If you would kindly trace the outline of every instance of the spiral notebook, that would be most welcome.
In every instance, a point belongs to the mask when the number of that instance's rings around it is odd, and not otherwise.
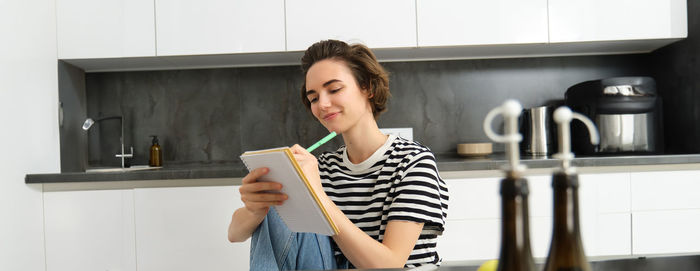
[[[282,205],[274,206],[275,209],[289,229],[294,232],[309,232],[332,236],[337,234],[338,230],[336,226],[321,203],[318,197],[313,191],[312,187],[298,164],[291,151],[288,147],[278,148],[246,152],[239,156],[249,171],[266,166],[270,171],[257,181],[274,181],[282,184],[281,192],[287,194],[288,198]]]

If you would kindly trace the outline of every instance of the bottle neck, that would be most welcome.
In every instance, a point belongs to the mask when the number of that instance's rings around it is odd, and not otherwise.
[[[580,228],[579,217],[578,194],[578,175],[568,175],[562,172],[554,174],[552,183],[553,191],[553,219],[554,223],[553,227],[554,237],[569,236],[576,239],[575,241],[580,243]]]
[[[498,270],[534,270],[534,262],[532,256],[530,244],[529,229],[528,194],[529,194],[527,180],[521,178],[517,179],[508,178],[501,180],[502,214],[501,247]]]
[[[574,270],[590,271],[591,269],[587,261],[581,239],[579,221],[578,196],[578,175],[570,175],[563,172],[559,172],[554,174],[552,182],[554,203],[553,206],[553,227],[551,244],[544,271]]]

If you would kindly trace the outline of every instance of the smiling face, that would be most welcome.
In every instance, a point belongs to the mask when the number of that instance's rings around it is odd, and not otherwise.
[[[310,67],[306,75],[306,98],[310,103],[310,107],[313,115],[330,131],[334,131],[342,134],[353,127],[362,120],[369,120],[374,121],[374,118],[368,96],[366,91],[360,88],[351,71],[342,60],[326,59],[317,62]]]

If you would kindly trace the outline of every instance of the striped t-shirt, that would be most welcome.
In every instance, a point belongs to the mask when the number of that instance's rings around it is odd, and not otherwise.
[[[437,236],[442,234],[446,220],[449,196],[446,184],[439,176],[434,156],[428,148],[415,142],[391,134],[387,141],[369,158],[359,164],[352,164],[349,160],[344,146],[333,152],[325,152],[318,158],[320,174],[325,192],[353,223],[375,240],[382,242],[387,223],[392,220],[411,221],[425,224],[405,267],[413,267],[428,263],[439,264],[441,260],[436,249]],[[334,243],[334,248],[338,256],[341,252]]]

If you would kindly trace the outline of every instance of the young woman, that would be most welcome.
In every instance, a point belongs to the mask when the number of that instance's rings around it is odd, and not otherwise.
[[[385,109],[389,97],[388,76],[369,49],[362,45],[349,45],[341,41],[325,40],[308,47],[302,59],[302,68],[306,81],[301,90],[302,102],[328,131],[334,131],[342,135],[345,145],[334,152],[323,153],[317,158],[298,145],[292,147],[295,157],[339,229],[339,234],[331,237],[306,233],[293,233],[289,231],[271,206],[284,204],[288,196],[268,191],[281,189],[281,183],[255,181],[269,170],[262,168],[254,170],[244,177],[240,188],[241,198],[245,205],[233,214],[228,236],[231,242],[242,242],[252,236],[251,251],[251,270],[362,268],[410,267],[425,264],[440,264],[440,259],[436,250],[436,237],[442,233],[446,219],[448,194],[447,186],[439,176],[434,157],[428,148],[417,143],[392,135],[384,135],[379,131],[376,119]]]

